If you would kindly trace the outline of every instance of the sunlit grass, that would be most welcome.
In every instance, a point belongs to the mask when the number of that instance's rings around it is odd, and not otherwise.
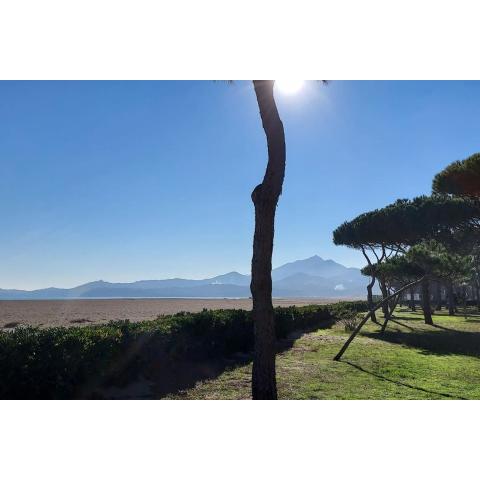
[[[444,310],[433,315],[434,326],[425,325],[421,310],[412,313],[405,307],[397,310],[384,335],[379,333],[379,326],[369,322],[347,350],[341,362],[331,360],[348,336],[341,324],[304,335],[295,342],[292,348],[279,354],[277,358],[278,389],[280,399],[438,399],[461,398],[480,399],[480,316],[471,308],[465,315],[461,312],[452,318]],[[250,397],[250,385],[251,363],[242,367],[225,372],[216,379],[197,384],[195,388],[179,394],[175,398],[216,398],[233,399]]]

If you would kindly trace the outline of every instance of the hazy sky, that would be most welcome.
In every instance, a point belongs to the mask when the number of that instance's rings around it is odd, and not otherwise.
[[[235,270],[249,272],[254,215],[249,193],[262,178],[266,163],[266,146],[253,90],[249,82],[179,82],[0,82],[0,288],[69,287],[92,280],[127,281],[173,277],[199,278]],[[349,82],[333,81],[327,86],[311,81],[297,96],[287,96],[277,91],[278,106],[285,125],[287,144],[287,168],[284,189],[277,212],[274,266],[316,254],[352,266],[363,266],[362,256],[352,250],[333,246],[332,230],[345,220],[398,199],[430,192],[432,176],[453,160],[462,159],[480,149],[480,82]]]

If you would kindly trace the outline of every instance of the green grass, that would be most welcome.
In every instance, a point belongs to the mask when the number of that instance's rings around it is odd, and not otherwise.
[[[296,340],[291,348],[279,353],[277,357],[277,373],[279,399],[480,399],[480,316],[470,313],[466,317],[461,313],[453,317],[438,311],[433,317],[435,326],[425,326],[421,311],[413,313],[404,308],[396,310],[395,321],[389,323],[387,330],[383,335],[379,333],[379,326],[369,321],[338,363],[332,359],[348,336],[342,325],[337,323],[332,327],[305,334]],[[169,398],[202,399],[237,399],[250,398],[251,362],[243,366],[225,371],[217,378],[197,383],[194,388],[170,396]]]
[[[0,398],[22,399],[79,398],[111,398],[111,387],[116,389],[115,398],[133,398],[130,385],[145,381],[143,397],[156,398],[194,386],[198,379],[213,378],[233,364],[246,363],[253,346],[253,325],[250,312],[243,310],[205,310],[197,313],[181,313],[159,317],[155,320],[135,323],[124,321],[92,326],[47,328],[21,327],[0,331]],[[276,308],[275,313],[277,338],[283,340],[294,331],[310,331],[333,324],[336,319],[366,310],[366,301],[355,301],[328,305]]]
[[[253,331],[250,312],[238,310],[219,310],[162,317],[154,321],[136,323],[120,322],[96,326],[42,329],[34,328],[20,328],[0,333],[0,398],[216,398],[223,399],[250,398],[251,356]],[[278,367],[278,383],[279,397],[285,399],[419,399],[480,398],[480,316],[469,310],[469,314],[449,317],[445,311],[434,314],[434,326],[425,326],[421,311],[414,313],[399,308],[384,334],[379,334],[380,326],[369,322],[347,350],[341,362],[332,360],[348,336],[343,324],[334,321],[352,317],[366,307],[364,301],[324,306],[276,308],[276,329],[279,340]]]

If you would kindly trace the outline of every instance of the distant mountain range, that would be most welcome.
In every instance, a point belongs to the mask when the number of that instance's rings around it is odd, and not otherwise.
[[[199,280],[183,279],[179,278],[160,280],[142,280],[130,283],[112,283],[99,280],[68,289],[56,288],[49,288],[30,291],[0,289],[0,299],[62,299],[85,298],[167,298],[178,297],[203,298],[250,297],[250,276],[233,271],[216,277]],[[365,297],[367,281],[358,268],[348,268],[332,260],[325,260],[317,255],[306,259],[293,261],[272,270],[273,292],[274,297],[319,297],[328,298],[351,297]]]

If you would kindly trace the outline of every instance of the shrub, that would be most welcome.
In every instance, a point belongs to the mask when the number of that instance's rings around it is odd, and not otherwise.
[[[348,312],[340,318],[339,322],[343,325],[346,332],[351,332],[355,330],[362,319],[364,315],[359,315],[358,313],[352,312]]]
[[[33,327],[18,327],[14,331],[0,331],[0,398],[74,398],[80,396],[85,385],[95,382],[102,382],[113,376],[120,376],[128,370],[134,376],[142,367],[141,358],[146,352],[162,350],[173,359],[188,359],[192,360],[225,357],[235,353],[252,351],[253,345],[253,326],[250,312],[243,310],[204,310],[198,313],[180,313],[168,316],[160,316],[156,320],[133,323],[126,321],[91,326],[60,327],[41,329]],[[291,332],[330,326],[332,321],[360,311],[367,311],[367,302],[341,302],[333,305],[275,308],[276,334],[279,339],[287,337]]]
[[[122,333],[120,328],[107,325],[106,326],[85,328],[78,327],[41,329],[32,327],[20,327],[11,332],[0,332],[0,398],[64,398],[72,396],[77,388],[93,377],[101,375],[103,370],[122,349]]]

